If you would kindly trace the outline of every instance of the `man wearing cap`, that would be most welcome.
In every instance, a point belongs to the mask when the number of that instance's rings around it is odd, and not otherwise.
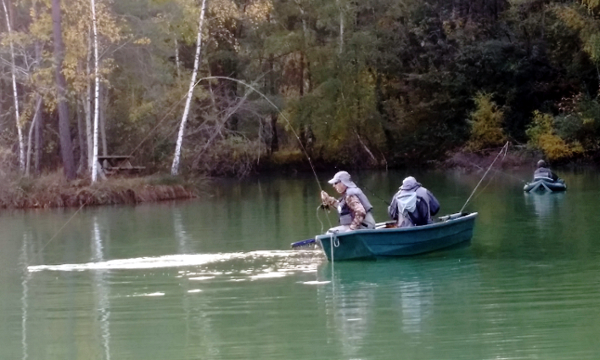
[[[438,213],[440,206],[438,201],[432,193],[417,182],[414,177],[410,176],[403,180],[403,183],[399,190],[394,196],[388,209],[388,213],[391,219],[399,221],[397,223],[397,227],[409,227],[428,224],[433,222],[432,216]]]
[[[550,178],[554,181],[558,181],[558,176],[551,171],[548,167],[547,163],[543,160],[539,160],[537,163],[537,168],[534,173],[534,179],[543,177]]]
[[[334,175],[332,179],[328,181],[338,193],[342,195],[340,199],[336,199],[328,195],[325,191],[321,191],[321,198],[323,205],[336,207],[339,214],[339,220],[340,226],[329,229],[328,232],[345,232],[360,229],[375,229],[375,221],[371,213],[373,207],[363,192],[351,180],[349,173],[345,171],[340,171]]]

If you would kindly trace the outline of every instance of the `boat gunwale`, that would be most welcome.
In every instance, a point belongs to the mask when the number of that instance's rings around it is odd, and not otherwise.
[[[333,236],[340,238],[355,235],[359,233],[367,233],[371,234],[386,233],[398,233],[419,231],[441,227],[445,227],[449,225],[474,219],[478,216],[478,212],[471,212],[466,215],[456,218],[425,225],[415,226],[411,227],[389,228],[361,229],[341,233],[329,234],[322,234],[315,236],[315,240],[328,239]],[[386,223],[377,223],[381,225]]]

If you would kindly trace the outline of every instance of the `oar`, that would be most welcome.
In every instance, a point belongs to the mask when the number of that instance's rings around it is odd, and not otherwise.
[[[316,242],[317,241],[313,238],[309,239],[308,239],[292,243],[291,242],[291,247],[294,248],[306,246]]]

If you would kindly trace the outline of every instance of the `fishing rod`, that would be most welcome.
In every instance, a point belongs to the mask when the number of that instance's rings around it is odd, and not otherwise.
[[[384,203],[388,206],[390,206],[390,203],[379,196],[372,190],[369,188],[363,185],[361,186],[359,186],[359,188],[363,188],[367,190],[376,198]]]
[[[298,143],[303,153],[306,157],[313,173],[318,186],[321,191],[323,190],[318,178],[317,174],[311,159],[297,132],[294,129],[289,120],[285,115],[268,97],[253,86],[243,81],[237,79],[224,76],[209,76],[207,77],[203,77],[199,79],[194,83],[193,88],[194,88],[202,81],[217,79],[232,81],[243,85],[255,92],[265,99],[271,106],[276,109],[279,114],[286,122],[289,128],[298,141]],[[178,105],[181,103],[187,94],[185,94],[172,106],[168,110],[164,117],[160,120],[154,128],[149,131],[146,135],[131,152],[131,154],[137,150],[150,136],[167,117],[174,109]],[[40,250],[41,251],[51,242],[55,239],[58,235],[75,217],[87,204],[91,198],[91,197],[86,200],[52,237],[44,244]],[[331,224],[328,217],[328,222]]]
[[[293,249],[305,247],[309,247],[313,244],[316,244],[316,238],[311,238],[291,243],[291,246]],[[361,189],[365,189],[369,191],[372,195],[380,200],[389,206],[391,204],[386,201],[377,195],[370,189],[368,187],[359,185],[356,181],[353,182]],[[320,219],[318,215],[319,209],[321,209],[325,211],[329,211],[329,206],[325,204],[320,204],[317,208],[317,218],[321,224],[321,234],[323,231],[323,224]]]
[[[507,141],[488,168],[478,183],[475,187],[466,201],[458,213],[462,213],[464,209],[481,183],[499,157],[504,153],[503,158],[506,156],[508,149],[509,142]]]

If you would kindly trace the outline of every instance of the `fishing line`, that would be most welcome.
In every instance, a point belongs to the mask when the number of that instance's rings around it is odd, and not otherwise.
[[[369,191],[374,197],[378,199],[384,203],[388,206],[390,206],[390,203],[379,196],[375,193],[371,189],[367,187],[363,185],[359,185],[359,188],[363,188]]]
[[[198,79],[193,86],[195,88],[200,82],[205,80],[220,79],[232,81],[243,85],[249,88],[261,96],[272,106],[276,109],[281,117],[285,120],[291,131],[298,141],[300,147],[307,159],[314,175],[318,186],[320,190],[323,190],[319,182],[319,180],[312,162],[310,157],[306,149],[302,143],[299,136],[293,127],[290,121],[276,105],[264,94],[258,90],[253,86],[242,81],[237,79],[224,76],[209,76]],[[132,153],[137,150],[142,143],[148,138],[150,134],[148,134],[134,149]],[[150,133],[154,131],[166,117],[166,114],[157,125],[150,132]],[[177,105],[183,100],[184,96],[172,107],[173,108]],[[170,113],[172,109],[170,109],[169,112]]]
[[[91,194],[88,198],[73,214],[56,233],[38,250],[38,254],[39,253],[45,249],[49,243],[57,237],[57,236],[75,217],[89,202],[93,196],[94,195],[100,190],[98,188],[96,191]]]
[[[251,85],[237,79],[224,76],[209,76],[198,79],[193,86],[194,89],[200,82],[205,80],[220,79],[232,81],[244,85],[257,93],[261,96],[272,106],[276,109],[281,117],[285,120],[289,127],[289,128],[297,139],[301,149],[308,161],[318,186],[321,191],[323,190],[310,157],[300,138],[294,129],[289,120],[283,113],[268,97]],[[176,103],[171,106],[163,117],[147,134],[130,153],[130,157],[141,146],[167,117],[188,95],[187,91]],[[83,207],[85,207],[91,198],[91,196],[71,217],[50,239],[39,251],[43,250],[66,226],[80,212]],[[328,217],[329,224],[331,224]]]
[[[512,175],[500,170],[493,169],[490,171],[492,171],[497,174],[499,173],[500,174],[511,178],[515,180],[517,180],[523,183],[527,183],[527,181],[523,179],[516,176]],[[477,168],[481,170],[485,169],[484,168],[472,162],[468,161],[468,163]]]
[[[321,206],[323,205],[318,205],[316,209],[316,216],[321,226],[320,234],[321,233],[323,233],[324,229],[324,225],[320,218],[319,214],[319,210],[324,207]]]
[[[500,151],[497,155],[494,160],[490,165],[478,183],[458,213],[462,213],[464,209],[483,180],[494,164],[502,153],[504,153],[503,159],[505,157],[508,149],[509,142],[507,141],[505,145],[502,147]]]
[[[486,188],[491,184],[495,177],[496,177],[497,173],[495,173],[487,182],[485,186],[473,197],[473,200],[477,198],[482,194],[483,194]]]

